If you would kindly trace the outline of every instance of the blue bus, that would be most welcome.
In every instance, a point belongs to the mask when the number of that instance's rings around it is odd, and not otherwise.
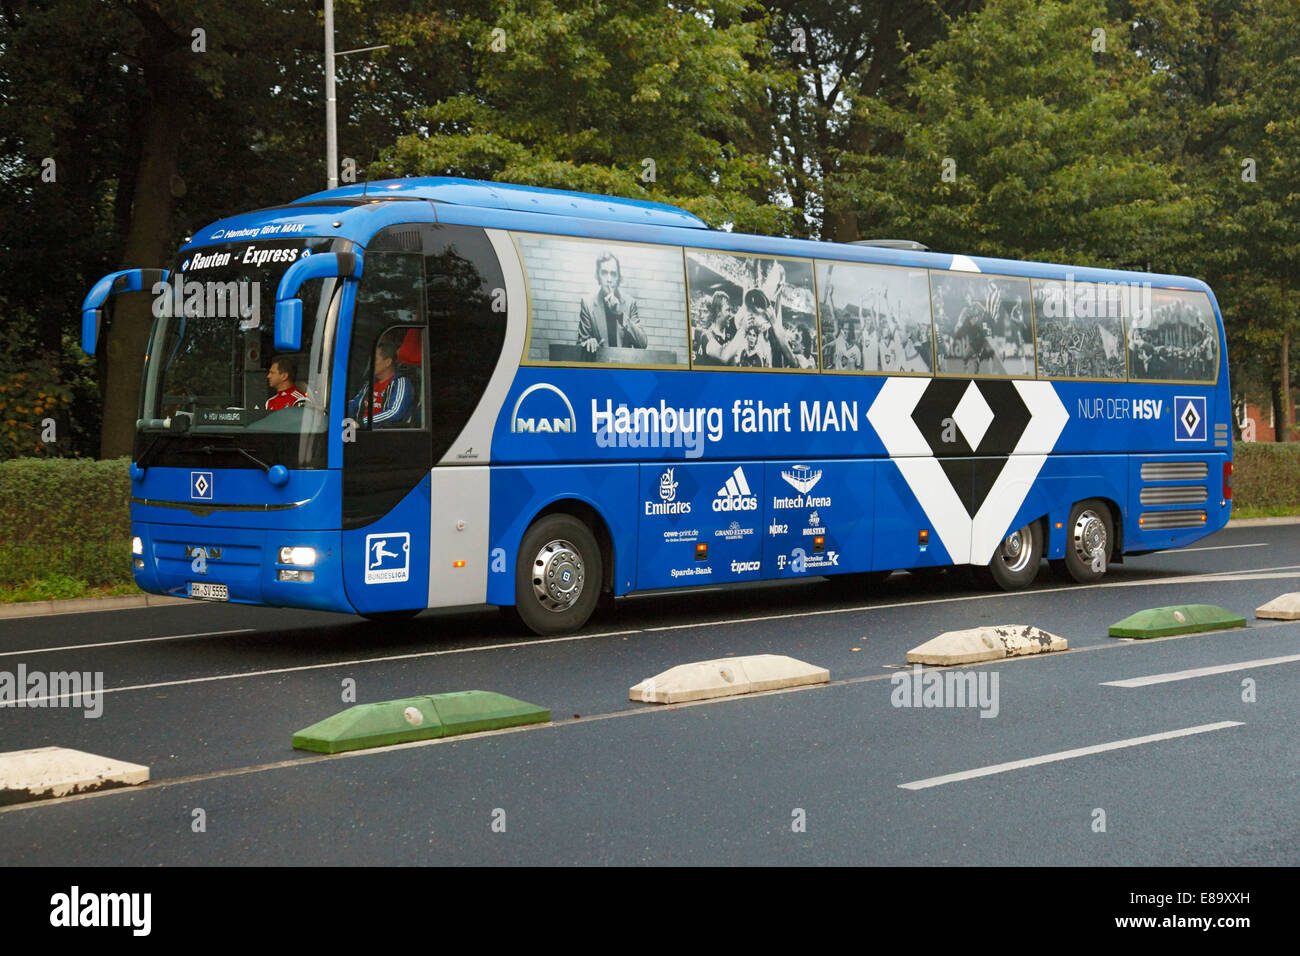
[[[759,580],[854,574],[865,590],[889,570],[968,565],[1005,590],[1028,586],[1045,560],[1066,580],[1093,582],[1126,556],[1187,545],[1224,526],[1231,512],[1231,412],[1223,321],[1211,289],[1193,278],[933,253],[908,242],[838,244],[712,231],[694,215],[665,204],[453,178],[413,178],[347,186],[216,222],[188,238],[170,267],[121,270],[99,280],[83,303],[82,347],[93,354],[114,295],[152,295],[154,321],[145,362],[131,475],[134,579],[145,592],[399,619],[433,607],[512,605],[532,632],[555,635],[582,628],[603,594]]]

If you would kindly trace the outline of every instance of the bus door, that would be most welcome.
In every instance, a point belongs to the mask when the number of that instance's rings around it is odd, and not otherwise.
[[[343,416],[342,540],[345,584],[350,602],[360,614],[427,607],[430,504],[430,472],[433,462],[429,422],[429,341],[424,297],[424,267],[417,234],[415,243],[392,243],[398,248],[386,249],[378,242],[366,250],[365,266],[356,295],[347,362],[346,407]]]

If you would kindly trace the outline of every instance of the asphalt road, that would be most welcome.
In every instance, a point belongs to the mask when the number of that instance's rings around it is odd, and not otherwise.
[[[0,808],[0,859],[9,864],[810,864],[1194,865],[1293,864],[1300,861],[1300,751],[1300,624],[1255,621],[1253,608],[1300,585],[1300,524],[1226,530],[1184,551],[1128,559],[1095,587],[1061,586],[1045,569],[1032,589],[1014,594],[979,590],[957,575],[895,576],[872,594],[852,582],[822,581],[630,596],[573,638],[529,638],[496,611],[429,612],[406,624],[385,626],[338,615],[203,604],[35,618],[0,622],[0,670],[103,672],[103,716],[89,720],[80,708],[0,708],[0,751],[62,745],[149,765],[153,782],[141,788]],[[292,750],[292,733],[338,710],[348,678],[363,702],[466,689],[494,690],[551,708],[551,725],[326,757]],[[963,668],[997,692],[995,707],[899,707],[895,683],[909,649],[945,630],[1000,623],[1036,625],[1069,639],[1070,652]],[[672,707],[629,702],[629,686],[678,663],[757,652],[787,654],[830,669],[831,685]],[[1179,603],[1217,603],[1248,617],[1247,629],[1150,641],[1108,638],[1107,625],[1139,609]],[[1175,676],[1139,687],[1109,684],[1153,675]],[[1241,667],[1199,676],[1180,673],[1225,664]],[[207,828],[194,832],[195,809],[202,809]]]

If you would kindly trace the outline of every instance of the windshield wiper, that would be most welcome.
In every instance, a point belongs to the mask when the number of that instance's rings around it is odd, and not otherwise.
[[[188,416],[182,417],[178,413],[176,417],[160,420],[142,420],[136,424],[138,429],[146,429],[161,428],[162,430],[150,443],[135,464],[141,469],[147,468],[148,460],[163,439],[178,434],[183,434],[188,431],[190,420]]]
[[[210,455],[219,452],[232,452],[240,454],[255,464],[265,473],[269,473],[271,466],[267,464],[252,454],[246,449],[236,446],[217,446],[209,444],[200,447],[198,450]]]

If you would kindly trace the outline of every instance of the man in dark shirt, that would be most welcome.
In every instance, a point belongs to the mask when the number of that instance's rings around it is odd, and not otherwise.
[[[581,300],[577,343],[592,355],[603,346],[646,348],[647,338],[638,320],[636,299],[620,291],[621,271],[618,259],[608,250],[597,257],[596,271],[599,287],[597,291]]]

